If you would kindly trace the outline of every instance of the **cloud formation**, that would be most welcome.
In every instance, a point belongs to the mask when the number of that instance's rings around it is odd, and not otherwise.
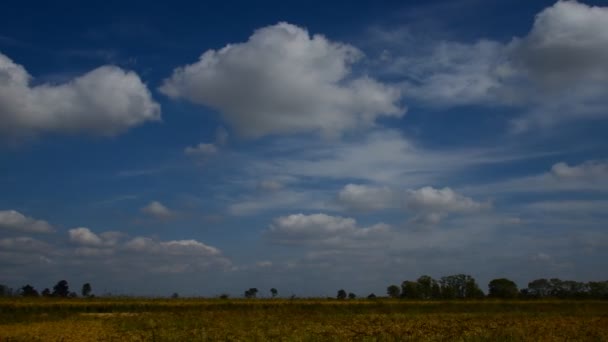
[[[175,69],[171,77],[165,80],[159,90],[172,98],[180,98],[219,110],[225,119],[235,127],[243,136],[258,137],[270,134],[286,134],[312,131],[331,136],[338,135],[344,131],[373,125],[376,119],[381,116],[400,117],[406,112],[399,104],[401,96],[398,89],[378,82],[368,77],[356,77],[350,67],[363,56],[354,46],[330,41],[322,35],[311,35],[304,29],[286,22],[256,30],[246,43],[230,44],[219,50],[207,50],[200,58],[198,62]]]
[[[157,219],[168,219],[174,216],[176,214],[161,203],[157,201],[153,201],[141,209],[142,212],[148,215]]]
[[[347,247],[355,245],[358,242],[369,243],[381,237],[385,237],[390,230],[390,226],[381,223],[368,227],[359,227],[355,219],[338,216],[333,216],[320,213],[311,215],[299,214],[294,214],[286,216],[282,216],[275,219],[265,234],[274,242],[285,244],[335,245],[341,247]]]
[[[149,90],[136,73],[113,66],[102,66],[63,84],[44,84],[33,86],[29,85],[32,78],[23,66],[16,64],[8,57],[0,53],[0,134],[5,138],[18,140],[44,133],[86,133],[104,136],[114,136],[145,122],[160,120],[160,105],[153,100]]]
[[[17,211],[13,210],[4,210],[0,212],[0,229],[14,230],[15,231],[33,233],[46,233],[54,231],[53,227],[47,222],[43,220],[39,220],[29,217],[25,216]]]
[[[448,107],[475,104],[492,106],[505,105],[525,108],[526,114],[513,119],[512,128],[515,132],[525,131],[535,126],[549,126],[569,120],[606,118],[608,103],[605,99],[605,90],[608,85],[608,33],[608,7],[591,6],[574,1],[559,1],[537,14],[529,34],[504,43],[483,38],[471,44],[447,41],[435,42],[418,42],[411,39],[406,42],[431,46],[424,49],[410,49],[406,46],[402,55],[396,54],[385,54],[386,72],[404,77],[403,88],[405,97],[432,107]]]

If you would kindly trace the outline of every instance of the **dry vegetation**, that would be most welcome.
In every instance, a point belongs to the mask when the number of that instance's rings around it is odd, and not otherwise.
[[[437,301],[373,300],[236,300],[202,299],[152,300],[140,299],[28,299],[14,298],[0,300],[0,341],[198,341],[217,340],[240,341],[256,340],[305,341],[357,340],[366,341],[523,341],[608,341],[608,301],[457,301],[441,302]]]

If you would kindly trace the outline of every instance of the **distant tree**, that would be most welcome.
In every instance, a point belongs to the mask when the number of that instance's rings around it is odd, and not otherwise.
[[[1,284],[0,285],[0,297],[5,297],[12,296],[13,292],[13,290],[9,287],[5,285]]]
[[[508,279],[504,278],[493,279],[493,280],[489,282],[488,286],[489,290],[488,295],[489,297],[498,298],[506,298],[504,299],[512,298],[516,298],[519,292],[516,283]]]
[[[528,283],[528,293],[530,297],[539,298],[548,297],[551,293],[551,287],[550,283],[547,279],[541,278]]]
[[[355,299],[357,297],[356,294],[355,294],[351,292],[349,293],[348,294],[348,298],[351,299]]]
[[[439,285],[436,280],[431,277],[427,275],[423,275],[417,279],[419,298],[423,299],[440,298],[440,289]]]
[[[257,297],[258,289],[256,288],[251,288],[247,290],[246,290],[244,294],[246,298],[255,298]]]
[[[590,282],[587,284],[589,291],[589,295],[591,298],[600,299],[608,299],[608,281],[600,281],[598,282]]]
[[[271,295],[271,297],[274,298],[278,295],[278,292],[276,288],[272,288],[270,289]]]
[[[373,293],[370,294],[366,297],[369,299],[375,299],[378,297]]]
[[[171,296],[172,299],[177,299],[179,298],[179,294],[176,292],[174,292]]]
[[[53,288],[53,296],[62,297],[66,297],[70,294],[69,289],[68,282],[65,280],[60,280]]]
[[[68,295],[69,298],[76,298],[78,297],[77,293],[72,291],[72,293],[71,291]]]
[[[387,287],[387,295],[391,298],[399,298],[401,290],[400,290],[399,286],[395,285],[389,285],[391,286]]]
[[[419,285],[417,282],[409,281],[404,281],[401,286],[401,297],[404,298],[413,299],[417,299],[421,298],[421,295],[419,289]]]
[[[228,299],[229,297],[229,295],[225,293],[222,294],[218,297],[221,299]]]
[[[85,297],[89,297],[91,293],[92,289],[90,283],[86,283],[84,284],[83,285],[81,291],[82,296]]]
[[[21,288],[21,296],[26,297],[38,297],[39,295],[38,291],[32,286],[28,284]]]
[[[441,287],[441,296],[446,299],[463,298],[480,298],[484,296],[483,291],[481,291],[474,278],[469,275],[461,274],[442,277],[440,281]]]
[[[346,299],[347,295],[346,291],[344,289],[340,289],[337,293],[337,299],[341,299],[340,300]]]
[[[46,288],[42,291],[41,295],[44,297],[50,297],[52,295],[50,290],[48,289],[50,288]]]

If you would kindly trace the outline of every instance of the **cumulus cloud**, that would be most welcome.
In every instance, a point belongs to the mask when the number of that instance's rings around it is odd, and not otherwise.
[[[308,244],[331,245],[346,247],[354,244],[358,241],[372,242],[380,237],[385,237],[390,230],[390,226],[382,223],[367,227],[359,227],[355,219],[338,216],[332,216],[320,213],[307,215],[303,214],[295,214],[279,217],[275,219],[265,234],[274,242],[288,244]]]
[[[475,212],[487,208],[489,204],[479,203],[468,197],[458,194],[449,188],[437,189],[428,186],[417,190],[412,190],[408,192],[406,203],[406,207],[414,211],[448,212]]]
[[[207,50],[200,58],[198,62],[175,69],[173,75],[164,81],[160,91],[172,98],[181,98],[217,109],[243,136],[256,137],[271,134],[285,134],[303,132],[320,132],[325,135],[336,135],[348,130],[372,125],[379,116],[401,117],[405,110],[399,106],[400,92],[395,88],[378,82],[368,77],[355,77],[350,68],[363,54],[353,46],[330,41],[322,35],[310,35],[305,29],[286,23],[279,24],[259,29],[245,43],[231,44],[219,50]]]
[[[86,245],[99,246],[103,244],[103,240],[89,229],[85,227],[80,227],[78,228],[70,229],[68,232],[70,241],[79,244]]]
[[[194,240],[181,240],[161,241],[157,241],[151,238],[143,237],[136,237],[127,242],[125,246],[127,250],[154,254],[177,255],[185,255],[216,256],[222,253],[216,248]]]
[[[401,199],[398,193],[387,187],[376,187],[364,185],[348,184],[339,192],[338,197],[339,203],[351,209],[361,211],[373,211],[394,208],[398,208],[402,206]]]
[[[550,174],[559,179],[570,180],[588,180],[588,181],[604,179],[608,176],[608,162],[596,161],[586,161],[579,165],[571,166],[564,162],[560,162],[552,166]]]
[[[142,212],[148,215],[157,219],[167,219],[172,217],[176,214],[174,212],[161,203],[157,201],[153,201],[141,209]]]
[[[39,252],[49,250],[50,246],[46,243],[42,241],[28,237],[16,237],[14,238],[8,238],[0,239],[0,246],[3,250],[7,250],[21,252]]]
[[[16,64],[8,57],[0,53],[0,133],[3,137],[11,139],[20,139],[44,133],[87,133],[105,136],[114,136],[147,121],[160,121],[160,105],[153,100],[149,90],[136,73],[113,66],[102,66],[63,84],[44,84],[33,86],[29,85],[32,78],[23,66]]]
[[[385,56],[388,72],[402,76],[404,93],[407,98],[432,106],[446,107],[473,104],[495,105],[499,104],[526,107],[526,115],[513,119],[512,129],[516,132],[524,131],[534,126],[548,126],[574,119],[606,118],[608,103],[605,99],[605,90],[608,84],[608,7],[591,6],[574,1],[559,1],[537,14],[529,34],[506,43],[484,39],[471,43],[447,42],[420,42],[408,40],[402,55],[389,54]],[[419,49],[410,49],[413,43],[430,47]]]
[[[4,210],[0,212],[0,229],[13,230],[23,232],[42,233],[46,233],[54,231],[53,227],[47,222],[42,220],[37,220],[33,218],[25,216],[22,214],[14,210]]]
[[[390,209],[400,209],[415,215],[415,220],[431,223],[437,223],[450,213],[475,213],[491,207],[490,203],[482,203],[457,193],[449,188],[438,189],[428,186],[415,190],[404,190],[395,188],[365,185],[347,184],[338,194],[338,202],[347,209],[361,211],[378,211]]]

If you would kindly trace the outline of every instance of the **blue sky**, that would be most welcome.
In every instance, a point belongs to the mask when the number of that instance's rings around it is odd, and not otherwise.
[[[91,281],[95,293],[165,295],[176,291],[185,295],[241,294],[246,288],[277,289],[281,295],[333,295],[341,287],[358,294],[385,293],[386,286],[426,274],[436,277],[459,273],[473,274],[483,287],[494,277],[508,277],[523,285],[539,277],[557,277],[584,281],[607,279],[608,159],[605,133],[608,128],[608,3],[604,1],[462,1],[445,1],[296,3],[268,2],[263,5],[235,2],[211,5],[198,2],[143,3],[14,3],[0,15],[0,283],[16,287],[29,283],[41,289],[66,278],[74,288]]]

